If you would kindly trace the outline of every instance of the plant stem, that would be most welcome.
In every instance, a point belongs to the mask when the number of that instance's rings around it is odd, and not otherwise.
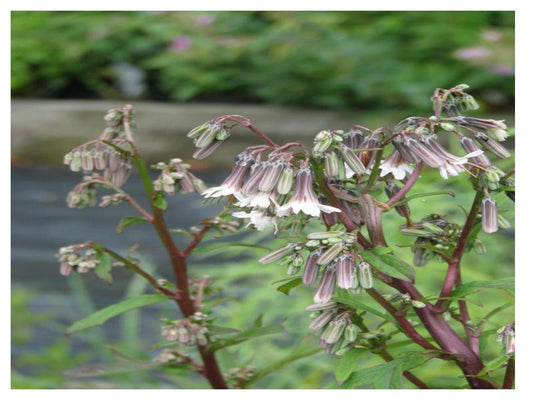
[[[364,192],[367,193],[371,191],[377,178],[379,172],[381,161],[383,154],[383,149],[381,149],[377,151],[376,156],[374,163],[374,165],[369,178],[365,187]]]
[[[160,286],[156,279],[137,265],[129,260],[121,256],[117,253],[107,248],[103,248],[103,250],[116,260],[124,264],[124,266],[139,275],[146,279],[154,288],[167,296],[173,300],[177,301],[176,293],[171,292],[171,291]]]
[[[502,386],[503,389],[512,389],[513,383],[514,383],[515,373],[515,362],[514,358],[509,358],[507,364],[506,370],[503,383]]]
[[[197,310],[190,296],[187,268],[186,254],[180,251],[173,240],[164,218],[163,210],[153,205],[155,193],[151,180],[144,162],[136,152],[133,157],[137,166],[151,204],[153,220],[152,225],[159,237],[171,259],[171,263],[175,278],[175,283],[179,293],[178,305],[181,311],[186,318],[194,314]],[[198,349],[204,364],[205,377],[214,389],[226,389],[227,385],[219,368],[218,363],[214,354],[208,352],[206,346],[198,345]]]
[[[395,203],[399,201],[406,195],[416,182],[419,176],[423,166],[423,162],[419,162],[416,166],[402,188],[385,203],[391,208]]]
[[[477,217],[483,196],[482,192],[478,191],[473,201],[469,214],[465,223],[451,259],[448,264],[447,272],[439,297],[443,298],[449,296],[456,282],[457,278],[460,273],[460,263],[470,234],[472,230]],[[442,308],[442,306],[446,300],[440,298],[435,305],[436,308]]]
[[[430,343],[419,334],[407,319],[405,316],[405,313],[398,312],[398,310],[391,304],[378,292],[374,289],[366,289],[366,292],[372,297],[395,318],[402,332],[409,338],[422,347],[429,350],[440,350]]]

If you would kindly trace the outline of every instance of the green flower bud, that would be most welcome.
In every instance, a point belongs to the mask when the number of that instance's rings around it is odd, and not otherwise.
[[[353,342],[357,339],[358,331],[358,330],[355,324],[351,323],[346,326],[346,327],[344,331],[344,336],[345,340],[349,343]]]
[[[343,242],[339,242],[330,247],[330,248],[321,255],[317,261],[318,265],[324,265],[330,263],[344,248],[345,243]]]
[[[361,262],[358,269],[359,273],[359,282],[362,288],[365,289],[369,289],[373,287],[373,277],[370,265],[366,262]]]

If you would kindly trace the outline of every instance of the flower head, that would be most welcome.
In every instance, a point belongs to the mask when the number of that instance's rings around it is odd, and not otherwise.
[[[308,168],[301,168],[296,175],[296,179],[295,192],[289,201],[284,205],[278,208],[277,215],[280,216],[286,216],[292,213],[297,214],[301,212],[314,217],[319,217],[321,212],[329,213],[342,211],[336,207],[320,204],[312,188],[312,171]]]

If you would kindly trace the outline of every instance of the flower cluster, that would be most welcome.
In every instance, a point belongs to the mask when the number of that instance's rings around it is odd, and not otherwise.
[[[99,140],[95,141],[89,142],[75,148],[64,156],[64,163],[70,166],[70,169],[75,172],[82,172],[86,174],[97,172],[101,173],[103,177],[117,187],[121,187],[127,180],[132,170],[132,166],[128,156],[125,152],[120,152]],[[117,144],[122,143],[122,141],[117,141]]]
[[[161,162],[151,167],[155,169],[161,170],[159,177],[153,182],[154,190],[158,191],[162,191],[169,195],[173,195],[179,192],[190,193],[196,192],[200,194],[206,191],[206,187],[203,181],[188,171],[190,169],[190,165],[177,158],[170,160],[168,164]]]
[[[196,312],[191,316],[182,320],[170,321],[166,320],[164,325],[161,330],[162,335],[169,341],[177,341],[182,346],[196,346],[198,345],[203,346],[207,345],[211,338],[209,336],[207,323],[208,316],[200,312]]]
[[[318,332],[320,337],[319,346],[325,350],[327,354],[343,353],[343,344],[347,350],[349,345],[356,341],[359,333],[357,327],[352,321],[353,310],[344,309],[341,304],[331,301],[324,303],[311,305],[305,308],[311,313],[312,321],[309,326],[311,330]]]
[[[101,261],[99,252],[95,250],[93,246],[89,243],[85,243],[83,244],[79,244],[61,247],[57,256],[60,263],[60,273],[65,276],[69,275],[73,270],[78,273],[86,273],[97,266]]]
[[[370,265],[359,257],[352,248],[356,240],[354,234],[338,231],[328,231],[324,232],[315,232],[307,235],[308,241],[304,243],[291,243],[262,257],[259,262],[265,264],[277,261],[282,265],[286,265],[288,275],[296,275],[303,265],[302,284],[311,285],[317,281],[320,274],[320,280],[314,292],[314,303],[327,303],[333,296],[336,288],[349,289],[354,293],[358,293],[363,289],[369,289],[373,287],[373,277]],[[310,251],[306,261],[302,254],[305,249]]]
[[[207,157],[213,153],[217,149],[230,137],[230,130],[225,128],[222,123],[215,121],[209,121],[191,130],[187,135],[188,138],[193,139],[194,144],[198,149],[192,156],[197,159],[202,159]]]
[[[253,151],[245,151],[237,155],[232,171],[220,186],[209,188],[202,194],[207,198],[213,198],[231,196],[235,206],[242,210],[232,214],[236,218],[242,218],[248,221],[248,225],[252,225],[259,231],[272,224],[277,231],[277,222],[280,217],[284,217],[294,214],[299,214],[312,217],[318,217],[323,213],[339,212],[339,209],[320,202],[313,188],[314,176],[310,168],[302,165],[297,168],[293,165],[292,154],[288,152],[270,152],[265,160],[260,159],[264,148]]]

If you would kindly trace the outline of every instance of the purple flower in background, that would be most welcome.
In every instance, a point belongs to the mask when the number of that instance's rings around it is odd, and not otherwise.
[[[210,25],[214,22],[215,18],[213,15],[203,14],[196,17],[195,22],[197,26],[206,26]]]
[[[174,52],[179,52],[187,50],[191,46],[192,42],[192,39],[188,36],[177,36],[173,41],[171,45],[171,50]]]
[[[513,76],[514,74],[514,68],[508,65],[503,65],[499,64],[501,65],[494,65],[490,67],[491,71],[499,75],[506,76]]]
[[[468,47],[457,50],[454,54],[458,59],[469,60],[475,59],[486,58],[490,56],[492,52],[488,49],[483,47]]]

